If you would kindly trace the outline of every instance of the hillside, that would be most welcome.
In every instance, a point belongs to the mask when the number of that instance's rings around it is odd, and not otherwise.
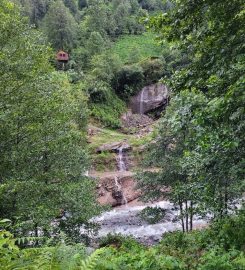
[[[0,270],[18,269],[59,270],[63,269],[108,270],[245,270],[245,207],[244,203],[245,185],[244,175],[245,91],[245,54],[244,50],[245,30],[244,1],[240,0],[196,0],[0,0],[0,237]]]

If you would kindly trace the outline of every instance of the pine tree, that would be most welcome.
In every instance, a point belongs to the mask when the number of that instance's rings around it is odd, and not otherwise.
[[[48,39],[52,43],[53,48],[57,49],[71,50],[75,46],[78,26],[74,18],[70,12],[70,10],[66,7],[62,1],[59,0],[52,3],[49,8],[48,12],[44,19],[44,30],[47,35]]]

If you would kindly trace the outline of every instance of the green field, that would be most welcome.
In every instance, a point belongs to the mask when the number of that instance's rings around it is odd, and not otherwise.
[[[160,57],[162,49],[157,43],[155,39],[155,34],[148,32],[145,33],[141,35],[130,35],[124,36],[117,41],[114,45],[112,49],[112,53],[119,55],[120,59],[122,60],[124,64],[130,64],[139,62],[147,58],[154,57]]]

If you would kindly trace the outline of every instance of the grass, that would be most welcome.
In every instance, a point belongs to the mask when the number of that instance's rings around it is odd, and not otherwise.
[[[93,162],[93,166],[96,172],[97,171],[101,172],[110,171],[117,171],[116,160],[116,154],[114,153],[107,152],[103,152],[99,154],[93,154],[92,157]]]
[[[135,63],[140,62],[148,58],[155,57],[160,57],[161,55],[162,47],[158,46],[156,41],[155,40],[155,36],[153,33],[147,32],[140,35],[127,35],[122,37],[117,41],[112,49],[112,53],[119,55],[120,58],[124,64],[131,64]]]
[[[89,147],[91,151],[92,152],[93,152],[100,146],[104,144],[108,144],[114,142],[119,142],[124,141],[130,144],[130,146],[134,147],[138,147],[145,144],[149,143],[152,139],[153,134],[148,134],[143,137],[138,138],[137,135],[133,134],[124,134],[119,131],[103,128],[95,135],[91,137],[91,143]]]

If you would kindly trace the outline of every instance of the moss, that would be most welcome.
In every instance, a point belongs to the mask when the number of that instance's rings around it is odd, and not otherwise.
[[[147,134],[146,135],[139,138],[134,134],[124,134],[119,131],[105,128],[101,129],[99,133],[98,133],[92,137],[91,138],[91,143],[89,147],[90,151],[93,152],[100,146],[104,144],[109,144],[114,142],[118,142],[125,141],[131,145],[129,146],[136,147],[140,147],[140,146],[149,144],[153,138],[153,133]]]
[[[101,171],[115,171],[117,170],[116,163],[116,157],[115,153],[105,152],[101,152],[103,153],[97,154],[92,155],[93,162],[93,166],[95,170],[100,172]]]

